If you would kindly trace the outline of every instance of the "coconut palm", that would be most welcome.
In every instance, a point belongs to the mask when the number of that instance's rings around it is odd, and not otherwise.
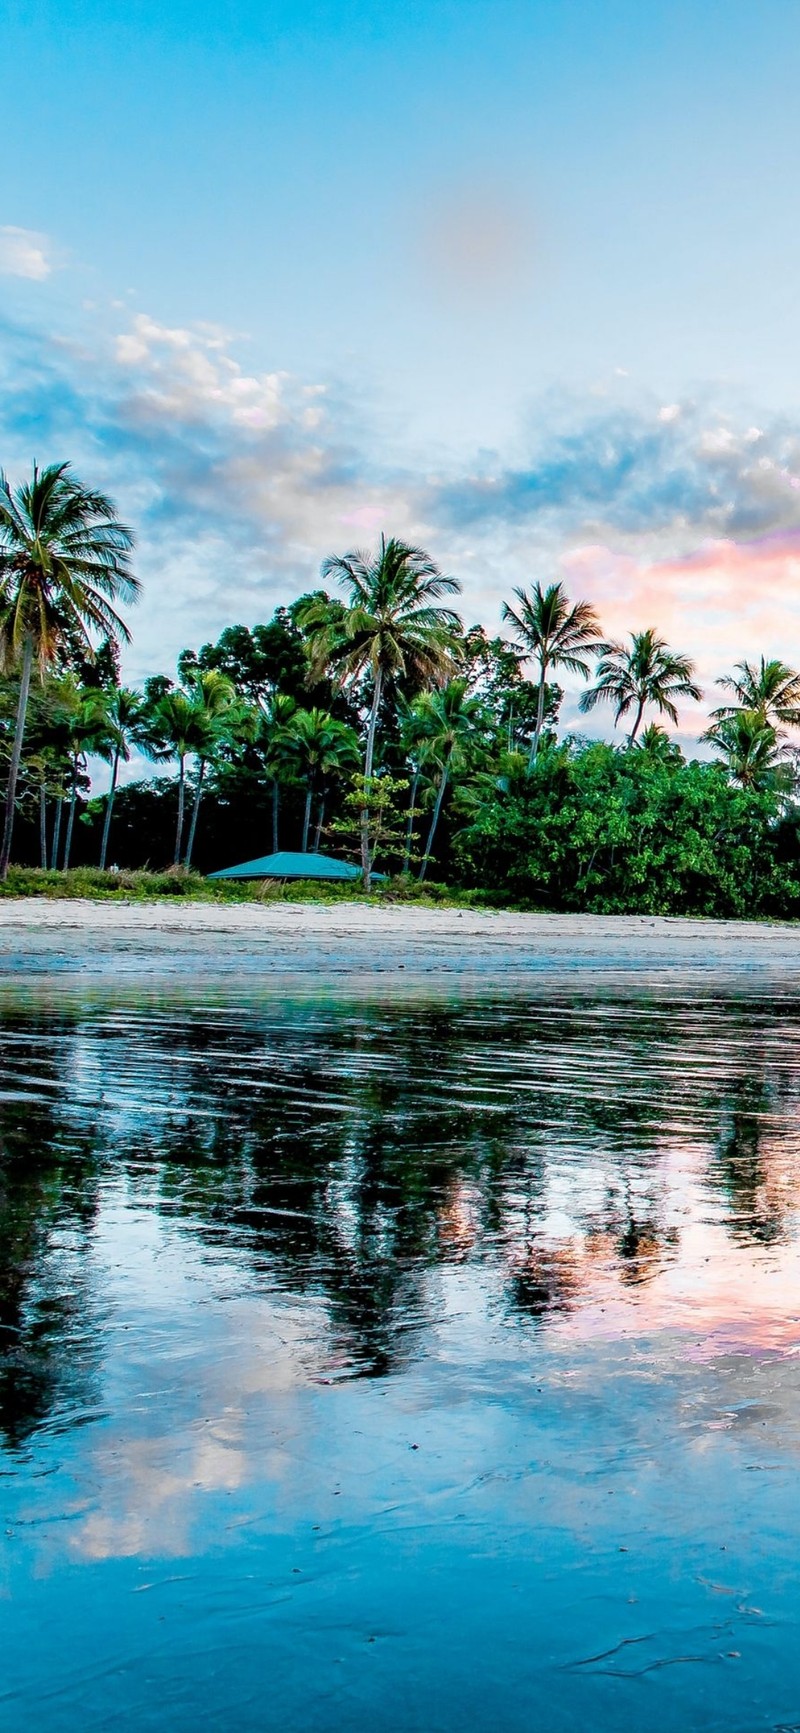
[[[734,716],[742,711],[762,712],[766,722],[774,727],[786,725],[800,726],[800,674],[778,659],[765,660],[762,654],[758,665],[745,660],[735,666],[734,674],[720,678],[716,683],[734,695],[735,702],[721,706],[711,714],[715,721]]]
[[[105,719],[105,738],[100,753],[111,763],[111,779],[106,801],[99,864],[100,870],[105,870],[113,808],[117,785],[120,762],[129,762],[131,754],[131,747],[146,740],[147,708],[142,696],[129,687],[113,687],[98,694],[98,702],[102,707]]]
[[[713,745],[725,764],[732,781],[744,788],[761,788],[785,782],[788,787],[793,777],[792,767],[782,731],[776,729],[769,720],[764,707],[749,709],[741,707],[719,718],[700,738]]]
[[[226,745],[253,740],[258,727],[258,714],[254,706],[238,698],[232,681],[216,669],[198,670],[189,680],[189,692],[200,715],[201,723],[196,754],[195,789],[184,861],[185,869],[190,869],[195,842],[206,769],[215,754]]]
[[[310,710],[297,710],[289,723],[287,746],[300,768],[306,783],[306,792],[301,851],[307,853],[312,804],[315,794],[319,793],[321,810],[317,826],[316,847],[321,833],[327,780],[337,772],[355,768],[359,758],[358,742],[354,730],[325,711],[315,707]]]
[[[400,746],[410,776],[404,854],[401,872],[405,874],[409,873],[414,836],[414,830],[420,786],[431,752],[431,742],[428,736],[429,724],[421,698],[409,701],[401,697],[399,702]]]
[[[671,650],[652,628],[631,635],[630,648],[616,641],[601,644],[595,685],[582,695],[579,708],[586,713],[603,701],[614,705],[616,723],[633,709],[635,718],[627,741],[634,744],[646,707],[652,706],[675,722],[679,719],[675,699],[686,697],[698,702],[702,695],[694,679],[694,665],[689,657]]]
[[[12,491],[8,478],[0,471],[0,662],[20,669],[20,680],[15,729],[7,786],[3,837],[0,849],[0,881],[7,876],[12,840],[17,785],[33,663],[37,659],[42,674],[57,663],[65,649],[79,647],[89,658],[94,654],[92,636],[95,631],[112,641],[129,640],[129,630],[113,605],[119,599],[133,603],[140,588],[129,567],[134,538],[106,496],[79,483],[65,462],[40,470],[34,465],[32,479]]]
[[[267,775],[272,783],[272,852],[276,854],[279,850],[280,793],[282,783],[293,761],[291,722],[298,708],[293,697],[276,692],[262,712],[258,728],[256,744]]]
[[[486,739],[488,717],[481,699],[468,695],[468,681],[460,678],[451,681],[443,688],[420,698],[419,709],[423,718],[428,761],[436,764],[439,771],[437,790],[425,850],[419,872],[420,881],[424,880],[447,788],[453,777],[468,768],[474,761]]]
[[[191,694],[179,689],[171,689],[160,696],[150,710],[147,727],[145,746],[150,756],[161,761],[177,760],[179,769],[178,784],[178,801],[173,864],[176,868],[181,862],[185,810],[186,762],[188,757],[207,755],[212,748],[214,737],[214,721]]]
[[[538,697],[536,723],[530,750],[529,767],[536,762],[544,720],[548,671],[561,667],[588,679],[590,658],[602,647],[600,622],[592,605],[582,600],[571,606],[562,582],[556,582],[544,590],[538,582],[530,596],[521,587],[513,591],[519,605],[516,610],[507,603],[503,603],[503,620],[512,626],[526,658],[534,662],[538,670]]]
[[[426,553],[399,540],[382,536],[375,556],[357,550],[342,556],[331,556],[322,563],[322,578],[336,580],[347,593],[344,607],[316,597],[298,614],[298,624],[309,636],[310,669],[312,681],[329,673],[343,685],[370,679],[371,695],[364,751],[364,782],[372,777],[379,710],[388,683],[413,691],[444,680],[453,667],[453,646],[462,625],[456,612],[440,604],[442,597],[460,593],[458,580],[444,576]],[[361,818],[361,854],[365,888],[369,890],[370,866],[368,810]]]
[[[86,774],[86,762],[89,754],[105,755],[108,739],[108,720],[102,690],[76,688],[72,707],[65,725],[64,748],[69,762],[70,798],[62,869],[69,870],[79,787],[82,781],[88,785]],[[52,861],[54,868],[58,868],[58,834],[54,838]]]

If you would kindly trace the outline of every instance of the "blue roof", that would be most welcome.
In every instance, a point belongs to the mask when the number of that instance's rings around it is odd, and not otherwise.
[[[209,874],[210,879],[249,879],[253,878],[304,879],[336,881],[353,881],[362,878],[361,868],[351,863],[318,853],[302,853],[278,852]],[[374,878],[381,879],[386,875],[375,873]]]

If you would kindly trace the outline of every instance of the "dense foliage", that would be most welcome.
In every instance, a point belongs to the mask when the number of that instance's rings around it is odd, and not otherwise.
[[[65,465],[55,465],[15,490],[0,479],[0,756],[6,782],[5,848],[19,867],[40,870],[28,888],[50,889],[64,868],[100,870],[90,895],[108,889],[107,866],[142,895],[142,869],[174,876],[157,881],[165,895],[214,868],[281,849],[336,852],[360,864],[366,891],[374,868],[391,877],[394,895],[433,877],[460,894],[551,909],[740,915],[800,913],[800,827],[795,756],[787,731],[800,725],[800,675],[778,659],[742,663],[719,681],[725,695],[702,739],[716,758],[688,761],[655,718],[677,721],[677,704],[699,699],[692,661],[649,629],[609,642],[591,605],[570,599],[560,583],[518,591],[502,611],[509,638],[466,627],[450,604],[461,588],[420,549],[383,537],[376,551],[329,556],[322,565],[324,583],[254,627],[232,623],[214,643],[186,647],[174,673],[158,673],[136,691],[121,684],[119,649],[129,630],[111,602],[137,599],[130,564],[133,539],[107,498],[84,487]],[[560,734],[561,670],[584,681],[581,710],[607,706],[627,733],[611,744]],[[126,783],[124,766],[149,759],[153,770]]]
[[[540,756],[531,776],[501,777],[493,798],[481,799],[456,840],[457,872],[466,884],[491,884],[510,901],[560,910],[737,916],[796,914],[800,908],[800,848],[797,817],[791,809],[782,813],[773,788],[736,788],[719,763],[685,762],[681,754],[595,744],[555,747]]]

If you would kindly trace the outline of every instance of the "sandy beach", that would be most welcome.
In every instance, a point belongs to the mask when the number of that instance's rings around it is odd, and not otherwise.
[[[39,977],[125,979],[140,977],[179,977],[189,986],[201,977],[304,984],[353,978],[408,986],[412,981],[473,983],[487,988],[542,983],[575,985],[584,980],[634,982],[800,986],[800,926],[628,916],[613,917],[323,904],[123,904],[25,899],[0,903],[0,978],[7,983]]]

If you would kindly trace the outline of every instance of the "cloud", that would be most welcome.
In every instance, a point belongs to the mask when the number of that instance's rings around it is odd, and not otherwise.
[[[537,441],[529,462],[512,468],[489,464],[442,487],[437,506],[443,520],[476,526],[492,523],[549,525],[570,536],[595,529],[617,535],[670,537],[676,548],[708,535],[746,537],[800,524],[800,426],[779,420],[765,430],[753,426],[739,427],[731,416],[708,405],[667,406],[668,413],[649,405],[614,406],[588,417],[574,401],[544,405],[547,433]]]
[[[496,454],[434,472],[378,438],[336,380],[305,381],[283,370],[247,368],[239,341],[217,327],[165,325],[142,312],[83,343],[14,326],[0,327],[0,458],[13,475],[24,473],[32,462],[70,457],[78,471],[109,490],[137,532],[137,568],[145,587],[125,668],[130,679],[173,666],[180,648],[216,636],[227,623],[265,619],[274,607],[316,584],[323,554],[374,542],[381,528],[419,542],[464,583],[464,617],[499,627],[501,603],[514,585],[563,576],[571,593],[593,600],[612,635],[652,624],[697,659],[710,706],[715,678],[745,654],[780,653],[800,666],[800,423],[720,407],[709,398],[667,405],[616,384],[625,400],[549,397],[536,406],[536,424],[513,464]],[[688,734],[701,731],[704,717],[691,708],[681,720]]]
[[[301,381],[283,372],[249,372],[233,354],[230,335],[215,329],[170,327],[140,313],[121,330],[86,346],[8,325],[0,333],[0,429],[4,467],[16,475],[39,462],[65,458],[110,492],[137,535],[137,570],[144,583],[143,600],[131,622],[136,635],[125,665],[130,679],[173,665],[180,648],[213,636],[235,619],[250,623],[268,616],[277,604],[316,584],[323,553],[369,538],[374,525],[408,531],[412,527],[396,474],[365,460],[354,434],[351,409],[329,385]]]
[[[50,242],[46,236],[36,232],[13,226],[0,226],[0,276],[7,276],[43,282],[52,272],[53,268]]]

